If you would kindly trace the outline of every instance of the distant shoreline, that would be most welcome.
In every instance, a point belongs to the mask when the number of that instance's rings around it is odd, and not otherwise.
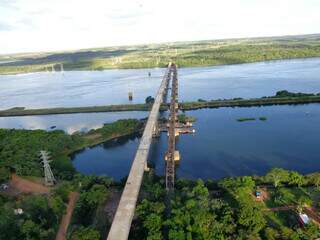
[[[30,54],[26,56],[22,55],[5,55],[1,58],[8,62],[0,64],[0,74],[10,74],[49,71],[80,71],[84,70],[91,71],[96,70],[119,69],[126,69],[161,68],[166,66],[169,62],[173,61],[181,67],[193,67],[216,66],[236,64],[252,63],[279,60],[302,59],[320,57],[320,34],[312,35],[289,36],[275,37],[234,39],[209,40],[189,42],[179,42],[167,44],[148,44],[136,46],[127,46],[112,48],[105,48],[81,50],[69,52],[37,53]]]
[[[250,62],[229,63],[215,64],[208,65],[202,64],[196,65],[198,64],[192,65],[180,65],[179,68],[196,68],[207,67],[228,66],[237,65],[248,64],[263,63],[263,62],[267,63],[284,61],[305,60],[320,59],[320,55],[318,56],[303,57],[287,58],[272,59],[266,60],[261,60]],[[80,69],[76,68],[72,69],[65,69],[64,72],[71,72],[76,71],[81,72],[96,71],[94,72],[113,70],[129,70],[150,69],[164,69],[167,67],[164,65],[162,66],[138,67],[132,68],[106,68],[98,70],[99,69],[91,69],[93,70],[85,69]],[[1,63],[0,66],[0,76],[17,75],[27,74],[42,73],[47,71],[34,71],[10,72],[1,72]],[[56,73],[60,73],[60,71],[56,71]]]

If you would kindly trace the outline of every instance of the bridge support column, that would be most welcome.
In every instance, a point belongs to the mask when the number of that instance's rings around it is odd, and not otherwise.
[[[155,138],[155,137],[159,137],[160,135],[160,131],[158,122],[156,122],[153,128],[152,136]]]
[[[145,163],[144,170],[145,172],[149,172],[150,171],[150,167],[149,169],[147,161]]]

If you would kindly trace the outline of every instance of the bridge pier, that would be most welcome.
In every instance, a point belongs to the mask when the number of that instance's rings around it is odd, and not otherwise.
[[[149,172],[150,170],[150,168],[148,166],[148,162],[146,160],[145,164],[144,169],[145,172]]]
[[[159,125],[158,121],[157,121],[154,126],[152,136],[155,138],[160,136],[160,132]]]

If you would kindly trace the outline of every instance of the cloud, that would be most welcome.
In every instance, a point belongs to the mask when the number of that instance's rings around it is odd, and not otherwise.
[[[4,22],[0,22],[0,32],[3,31],[10,31],[15,29],[14,26],[13,26],[9,24]]]
[[[107,0],[57,0],[53,1],[47,0],[0,0],[0,53],[11,52],[42,51],[83,48],[156,42],[244,37],[280,35],[312,33],[320,32],[320,0],[270,0],[266,1],[248,0],[226,0],[222,1],[202,0],[192,1],[152,0],[119,0],[115,1]]]

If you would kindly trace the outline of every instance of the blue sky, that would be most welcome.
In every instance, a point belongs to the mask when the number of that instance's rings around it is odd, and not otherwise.
[[[213,0],[181,1],[163,0],[159,1],[153,0],[0,0],[0,54],[23,52],[66,50],[108,46],[163,42],[243,37],[266,36],[320,33],[320,0]]]

